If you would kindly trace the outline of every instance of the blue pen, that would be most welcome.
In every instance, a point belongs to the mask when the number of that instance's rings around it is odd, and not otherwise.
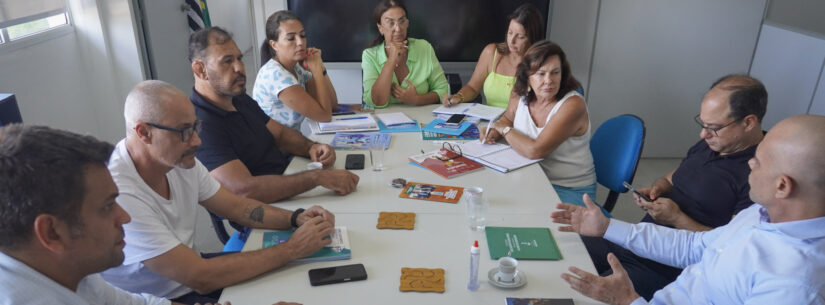
[[[364,116],[360,116],[362,117],[353,117],[339,118],[336,120],[350,120],[361,119],[365,119],[368,117]]]

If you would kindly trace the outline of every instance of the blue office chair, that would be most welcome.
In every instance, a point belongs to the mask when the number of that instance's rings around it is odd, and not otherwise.
[[[613,210],[619,194],[628,190],[621,184],[625,181],[632,183],[639,161],[643,147],[646,129],[642,119],[632,114],[626,114],[617,116],[606,121],[595,131],[590,142],[590,147],[593,158],[598,183],[605,186],[610,192],[602,207],[609,212]]]
[[[221,252],[239,252],[243,247],[251,231],[251,229],[231,221],[229,223],[236,231],[230,236],[227,231],[224,224],[223,218],[211,212],[209,213],[213,227],[220,241],[225,245]]]

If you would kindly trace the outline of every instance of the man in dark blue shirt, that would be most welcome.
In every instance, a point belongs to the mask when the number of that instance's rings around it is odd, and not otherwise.
[[[636,204],[647,212],[641,222],[650,222],[679,229],[694,231],[707,231],[726,224],[740,211],[754,203],[749,197],[748,177],[750,169],[747,163],[753,156],[763,136],[761,121],[766,111],[767,93],[763,84],[756,79],[743,75],[728,75],[716,81],[702,99],[700,113],[694,119],[700,127],[700,141],[691,147],[678,168],[654,182],[652,186],[638,190],[653,200],[649,202],[635,195]],[[598,272],[604,274],[610,274],[610,268],[605,258],[612,251],[626,269],[638,294],[647,299],[651,298],[654,292],[669,284],[681,273],[681,269],[675,268],[642,258],[623,248],[600,238],[582,237]]]
[[[199,134],[203,142],[197,153],[197,157],[207,168],[212,176],[233,193],[265,202],[274,202],[294,196],[320,185],[343,195],[354,191],[359,179],[357,175],[345,170],[330,169],[305,171],[294,175],[281,175],[288,164],[292,155],[303,156],[322,163],[326,169],[335,163],[335,151],[328,145],[313,142],[294,130],[271,120],[245,92],[246,78],[240,50],[227,32],[217,27],[211,27],[192,34],[189,44],[189,53],[195,84],[190,99],[195,106],[197,116],[202,122],[202,129]]]

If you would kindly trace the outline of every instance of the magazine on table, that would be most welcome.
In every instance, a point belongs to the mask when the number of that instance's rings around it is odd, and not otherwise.
[[[351,248],[346,227],[335,227],[334,233],[330,235],[331,243],[325,246],[316,252],[309,256],[295,260],[295,262],[313,262],[322,261],[343,260],[351,258]],[[263,238],[263,248],[271,247],[282,243],[288,241],[295,230],[282,230],[276,231],[265,232]]]

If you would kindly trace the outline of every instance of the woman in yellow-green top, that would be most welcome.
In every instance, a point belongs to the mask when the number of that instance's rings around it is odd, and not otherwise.
[[[507,108],[513,86],[515,82],[515,77],[516,68],[526,51],[534,42],[544,39],[544,23],[540,12],[532,4],[528,3],[520,6],[507,17],[510,21],[505,42],[488,44],[482,52],[469,82],[454,95],[444,95],[441,102],[448,107],[462,102],[474,100],[480,93],[482,89],[488,105],[503,108]]]
[[[382,108],[392,104],[402,103],[416,105],[421,105],[437,103],[440,97],[449,93],[449,86],[433,48],[426,40],[407,38],[407,32],[409,21],[406,16],[406,10],[401,0],[382,0],[376,7],[374,13],[374,20],[380,33],[371,46],[363,51],[362,56],[363,86],[363,98],[365,102],[378,108]]]

